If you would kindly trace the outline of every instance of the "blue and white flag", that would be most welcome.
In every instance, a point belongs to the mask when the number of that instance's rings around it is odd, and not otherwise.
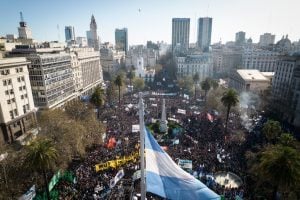
[[[113,188],[118,182],[120,180],[124,177],[124,171],[122,168],[121,171],[120,169],[114,178],[110,180],[110,188]]]
[[[182,169],[171,159],[167,153],[163,151],[150,132],[146,129],[145,140],[146,164],[146,181],[147,191],[165,198],[174,200],[178,200],[182,199],[187,200],[195,200],[199,199],[204,200],[214,200],[220,199],[220,196],[215,193],[211,190],[204,184]]]

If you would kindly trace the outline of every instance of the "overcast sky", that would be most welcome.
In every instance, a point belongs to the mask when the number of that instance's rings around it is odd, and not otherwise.
[[[91,15],[94,14],[98,27],[98,33],[102,42],[108,41],[114,43],[114,32],[115,28],[128,27],[129,44],[145,44],[147,40],[171,42],[171,22],[173,17],[187,17],[191,19],[190,42],[195,42],[197,26],[196,19],[200,17],[213,17],[212,38],[212,43],[220,41],[224,42],[234,40],[236,31],[246,31],[246,38],[251,37],[254,42],[258,42],[260,35],[266,32],[272,33],[276,35],[276,41],[281,39],[282,35],[288,34],[291,41],[300,40],[300,0],[192,0],[38,0],[1,0],[0,25],[0,37],[12,33],[18,35],[17,29],[20,19],[19,12],[22,11],[26,22],[31,29],[33,37],[40,41],[65,40],[64,27],[70,25],[75,27],[76,36],[82,36],[86,37],[86,32],[89,28]]]

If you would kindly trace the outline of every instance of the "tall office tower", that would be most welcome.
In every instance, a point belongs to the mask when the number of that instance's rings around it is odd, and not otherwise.
[[[207,18],[199,18],[198,21],[198,34],[197,43],[198,47],[205,51],[208,51],[208,49],[211,43],[212,24],[212,18],[205,17]]]
[[[116,29],[115,32],[115,46],[116,50],[123,51],[125,51],[125,54],[127,54],[128,48],[128,32],[127,28],[122,28],[124,29]]]
[[[259,45],[263,47],[264,47],[274,44],[275,40],[275,35],[273,35],[270,33],[265,33],[262,35],[260,35]]]
[[[172,21],[172,52],[177,45],[178,45],[183,49],[187,50],[189,48],[189,44],[190,26],[190,19],[188,18],[173,18]]]
[[[23,18],[23,15],[21,11],[20,13],[20,20],[21,18],[20,24],[19,22],[20,27],[18,27],[19,37],[21,39],[32,39],[32,34],[30,29],[27,25]]]
[[[241,45],[245,43],[246,41],[245,37],[246,33],[242,31],[236,33],[235,42],[237,45]]]
[[[88,46],[94,48],[95,51],[99,51],[99,39],[97,33],[97,25],[95,20],[94,15],[92,15],[90,25],[90,31],[87,31]]]
[[[72,26],[65,26],[65,36],[66,42],[68,42],[74,40],[75,40],[75,34],[74,27]]]

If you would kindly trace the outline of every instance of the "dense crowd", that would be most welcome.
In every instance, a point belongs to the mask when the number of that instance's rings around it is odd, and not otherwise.
[[[149,93],[144,97],[145,109],[145,120],[146,124],[154,121],[160,118],[162,99],[166,99],[166,108],[167,118],[175,120],[182,128],[180,133],[172,134],[167,138],[163,140],[159,140],[163,146],[167,146],[167,153],[176,161],[179,159],[191,160],[193,164],[193,169],[189,172],[219,194],[224,196],[228,199],[235,199],[235,195],[244,196],[246,192],[242,186],[238,188],[226,188],[219,185],[211,178],[216,171],[229,171],[242,175],[245,160],[241,159],[239,144],[230,142],[230,135],[224,132],[224,122],[217,111],[209,110],[203,110],[192,100],[181,97],[177,95],[171,96],[163,96],[157,93],[153,94]],[[124,199],[137,198],[138,194],[138,186],[137,181],[133,181],[132,176],[139,168],[138,162],[131,162],[121,167],[124,171],[125,176],[111,189],[110,182],[121,168],[113,169],[114,168],[98,172],[95,171],[95,165],[101,163],[128,155],[134,152],[138,151],[139,133],[132,133],[132,125],[139,124],[138,109],[138,99],[137,95],[124,96],[122,103],[116,106],[107,105],[102,111],[99,118],[107,127],[104,140],[102,145],[95,145],[89,152],[84,160],[72,165],[72,169],[76,176],[76,181],[73,183],[61,182],[56,186],[59,191],[61,199]],[[242,129],[238,115],[231,115],[231,123],[229,123],[229,132],[238,129]],[[107,143],[110,138],[115,138],[116,144],[114,148],[107,148]],[[155,195],[148,194],[148,199],[158,199]],[[178,112],[178,109],[184,110],[186,113]],[[161,138],[160,135],[154,134],[156,138]],[[178,140],[179,142],[174,144],[173,140]]]

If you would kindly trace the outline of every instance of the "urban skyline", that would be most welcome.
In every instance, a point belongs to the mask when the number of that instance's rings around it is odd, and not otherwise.
[[[201,2],[192,0],[183,2],[179,1],[166,1],[162,2],[156,1],[147,2],[127,1],[126,2],[120,1],[105,2],[91,1],[87,5],[86,2],[77,1],[72,4],[59,1],[48,1],[38,2],[28,1],[24,2],[10,1],[6,1],[2,2],[3,12],[0,13],[0,17],[7,19],[0,22],[1,29],[0,35],[4,36],[11,33],[17,35],[16,28],[20,20],[19,15],[19,11],[23,12],[25,20],[32,31],[32,37],[40,41],[49,41],[57,40],[64,41],[64,27],[69,25],[74,26],[76,32],[76,36],[85,36],[86,30],[89,30],[89,19],[93,13],[98,24],[98,34],[102,42],[114,42],[114,29],[120,27],[126,27],[130,32],[128,39],[129,45],[138,44],[145,44],[147,40],[158,41],[164,41],[171,44],[172,18],[191,18],[190,43],[195,43],[197,39],[197,21],[199,17],[213,17],[212,44],[218,42],[234,41],[235,33],[239,31],[246,31],[246,38],[251,37],[254,42],[258,42],[261,34],[268,32],[276,35],[275,41],[281,40],[282,35],[288,34],[291,41],[298,41],[300,37],[300,31],[295,28],[300,26],[300,22],[297,20],[300,16],[296,9],[300,3],[295,0],[288,0],[283,3],[279,2],[267,1],[256,3],[252,1],[248,3],[232,0],[224,2],[217,1],[209,1]],[[33,13],[31,8],[44,8],[45,6],[49,9],[35,9]],[[73,12],[65,12],[68,10],[73,10]],[[57,28],[59,25],[59,32]],[[56,10],[54,15],[53,11]]]

